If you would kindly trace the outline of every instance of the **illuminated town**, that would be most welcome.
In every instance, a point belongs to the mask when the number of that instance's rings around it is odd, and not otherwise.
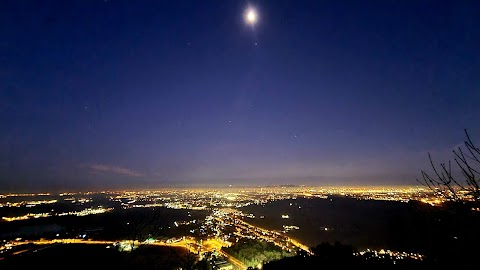
[[[4,239],[0,248],[0,252],[6,254],[16,247],[28,244],[43,245],[59,243],[68,244],[80,243],[91,244],[100,244],[116,247],[120,250],[127,251],[142,245],[153,245],[183,247],[202,258],[214,254],[223,260],[224,269],[246,269],[246,265],[222,250],[244,239],[252,239],[268,242],[291,254],[303,253],[313,254],[308,246],[289,236],[289,231],[302,231],[301,227],[287,223],[282,226],[283,230],[271,230],[254,225],[249,221],[264,218],[245,211],[246,207],[253,205],[266,205],[275,201],[305,199],[327,200],[336,196],[358,200],[372,200],[395,201],[406,203],[410,201],[417,201],[434,206],[442,203],[444,199],[421,187],[336,187],[275,186],[267,187],[208,189],[164,189],[153,191],[112,191],[90,192],[74,192],[55,194],[0,194],[0,206],[4,209],[12,208],[31,209],[18,216],[2,216],[2,222],[16,222],[31,219],[45,219],[54,217],[100,215],[108,212],[147,208],[158,209],[164,208],[189,211],[187,220],[175,220],[168,228],[186,228],[186,234],[175,237],[158,239],[151,237],[147,239],[125,239],[107,240],[84,234],[79,234],[74,237],[63,238],[58,234],[51,238],[33,239],[16,238],[12,239]],[[360,252],[356,255],[377,257],[388,256],[400,260],[404,258],[419,260],[423,259],[422,254],[373,249]],[[71,205],[78,210],[62,211],[54,205]],[[207,213],[204,219],[194,219],[191,214],[197,211]],[[39,207],[49,205],[52,209],[47,212],[32,211]],[[290,217],[288,213],[280,213],[279,218],[288,221]],[[301,210],[302,206],[289,204]],[[321,227],[325,232],[332,228]]]
[[[165,189],[153,191],[113,191],[66,193],[55,195],[47,193],[33,194],[0,194],[0,207],[19,207],[23,206],[30,207],[43,204],[52,204],[62,201],[81,204],[92,202],[92,195],[103,195],[111,201],[120,202],[123,208],[138,207],[155,207],[162,206],[175,209],[184,209],[201,210],[227,207],[234,208],[239,208],[254,204],[264,204],[271,201],[288,199],[300,197],[307,198],[313,197],[320,198],[326,198],[333,195],[349,197],[361,200],[380,200],[406,202],[415,200],[434,205],[444,202],[444,197],[434,195],[430,190],[420,187],[327,187],[323,188],[302,186],[295,187],[283,186],[276,186],[272,187],[235,188],[213,189]],[[9,201],[9,198],[30,197],[50,197],[60,197],[55,199],[31,201],[27,200],[15,201]]]

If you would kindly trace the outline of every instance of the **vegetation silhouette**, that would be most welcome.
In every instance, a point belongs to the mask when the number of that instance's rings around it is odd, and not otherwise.
[[[480,240],[480,214],[479,210],[480,200],[480,150],[472,140],[466,128],[465,133],[464,149],[460,146],[453,150],[454,162],[442,163],[438,166],[433,161],[431,154],[428,154],[433,174],[429,174],[422,170],[422,179],[417,181],[445,199],[444,203],[436,208],[442,209],[431,214],[428,230],[431,236],[431,248],[428,252],[433,264],[445,266],[467,266],[477,264],[476,257],[478,253]]]
[[[273,244],[268,242],[250,239],[246,239],[240,241],[232,246],[228,248],[224,248],[223,250],[234,257],[243,262],[246,266],[251,267],[256,267],[262,265],[271,261],[278,260],[285,257],[292,256],[292,254]]]
[[[448,165],[445,163],[440,163],[440,168],[434,163],[431,154],[428,153],[429,160],[433,171],[432,175],[423,170],[421,171],[422,175],[422,179],[417,181],[430,189],[438,195],[442,196],[451,201],[463,201],[464,198],[471,199],[478,203],[480,202],[480,149],[474,144],[469,135],[467,130],[465,129],[466,140],[464,141],[465,151],[459,146],[452,151],[454,155],[454,165],[456,169],[452,171],[452,162],[448,160]]]
[[[367,253],[363,255],[354,255],[358,252],[352,245],[345,245],[338,242],[331,244],[327,242],[324,242],[312,248],[314,255],[310,256],[301,253],[296,256],[286,258],[266,264],[263,268],[264,270],[291,269],[317,269],[329,267],[343,269],[346,267],[368,267],[368,269],[388,269],[392,268],[399,269],[405,268],[412,269],[424,269],[426,263],[412,259],[398,260],[387,255],[380,257],[376,257],[371,254]]]

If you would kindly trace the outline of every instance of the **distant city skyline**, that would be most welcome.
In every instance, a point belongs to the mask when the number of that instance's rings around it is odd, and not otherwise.
[[[0,89],[0,191],[36,190],[85,190],[201,186],[299,184],[322,186],[341,185],[416,185],[422,169],[429,169],[428,151],[438,163],[452,158],[451,151],[462,144],[466,127],[474,140],[480,143],[479,108],[480,40],[479,2],[400,1],[170,1],[92,1],[7,1],[2,7]]]

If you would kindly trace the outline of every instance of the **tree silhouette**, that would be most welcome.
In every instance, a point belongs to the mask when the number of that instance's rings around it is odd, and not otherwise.
[[[434,163],[430,153],[428,155],[434,174],[431,175],[422,170],[422,180],[416,179],[419,183],[427,187],[438,195],[442,196],[448,200],[459,201],[466,199],[474,200],[476,202],[480,202],[480,149],[475,146],[468,133],[465,129],[466,139],[464,143],[466,150],[465,152],[460,146],[452,151],[454,155],[454,166],[457,170],[452,170],[452,162],[444,163],[440,163],[440,168]]]
[[[129,209],[126,218],[126,222],[124,225],[125,232],[129,241],[130,251],[128,258],[132,265],[136,269],[185,269],[187,270],[194,269],[198,258],[197,255],[191,252],[187,248],[186,252],[179,252],[177,248],[170,247],[168,259],[166,262],[156,261],[156,256],[149,251],[148,239],[155,239],[163,236],[164,229],[168,226],[168,213],[164,207],[149,208]],[[187,235],[185,230],[182,235]]]
[[[129,209],[127,216],[127,221],[124,226],[124,229],[128,238],[132,250],[137,247],[144,244],[146,239],[152,238],[156,238],[160,236],[163,228],[167,226],[166,219],[165,217],[166,213],[164,209],[155,207],[156,208]]]

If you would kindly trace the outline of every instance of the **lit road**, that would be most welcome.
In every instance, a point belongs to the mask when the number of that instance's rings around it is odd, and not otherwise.
[[[131,241],[120,240],[118,241],[93,240],[75,239],[56,239],[48,240],[42,239],[44,240],[35,240],[19,241],[11,242],[12,246],[18,246],[28,244],[42,245],[61,244],[82,244],[105,245],[112,245],[116,243],[122,242],[126,242],[131,243]],[[194,242],[190,240],[181,241],[172,243],[161,242],[143,243],[142,244],[151,245],[177,247],[186,248],[192,251],[193,244]],[[135,246],[141,245],[141,242],[136,241]]]
[[[177,242],[169,243],[163,241],[159,242],[142,243],[146,245],[162,246],[175,247],[186,248],[191,252],[196,254],[200,247],[204,251],[216,251],[224,256],[234,265],[238,268],[242,270],[248,269],[242,262],[223,251],[217,246],[213,248],[209,249],[205,249],[205,246],[194,248],[198,245],[194,240],[190,239],[186,239]],[[112,245],[116,243],[123,242],[127,242],[131,243],[131,241],[119,240],[121,241],[90,240],[78,239],[57,239],[47,240],[43,239],[41,240],[35,240],[19,241],[11,242],[12,246],[19,246],[27,244],[43,245],[64,244],[81,244],[104,245]],[[28,250],[24,250],[19,252],[13,253],[13,255],[20,254]],[[140,245],[140,242],[136,241],[134,245]]]
[[[246,265],[244,264],[239,260],[227,253],[222,250],[220,250],[219,253],[226,257],[232,264],[239,268],[243,270],[247,269]]]
[[[254,231],[257,230],[267,235],[273,235],[282,237],[292,244],[298,248],[303,250],[307,252],[308,254],[312,254],[312,253],[308,246],[305,245],[287,236],[274,231],[271,231],[255,226],[244,221],[242,219],[236,218],[236,220],[244,226],[246,226],[243,228],[249,229]],[[259,234],[257,236],[261,237],[265,237]],[[275,243],[280,246],[282,245]]]

